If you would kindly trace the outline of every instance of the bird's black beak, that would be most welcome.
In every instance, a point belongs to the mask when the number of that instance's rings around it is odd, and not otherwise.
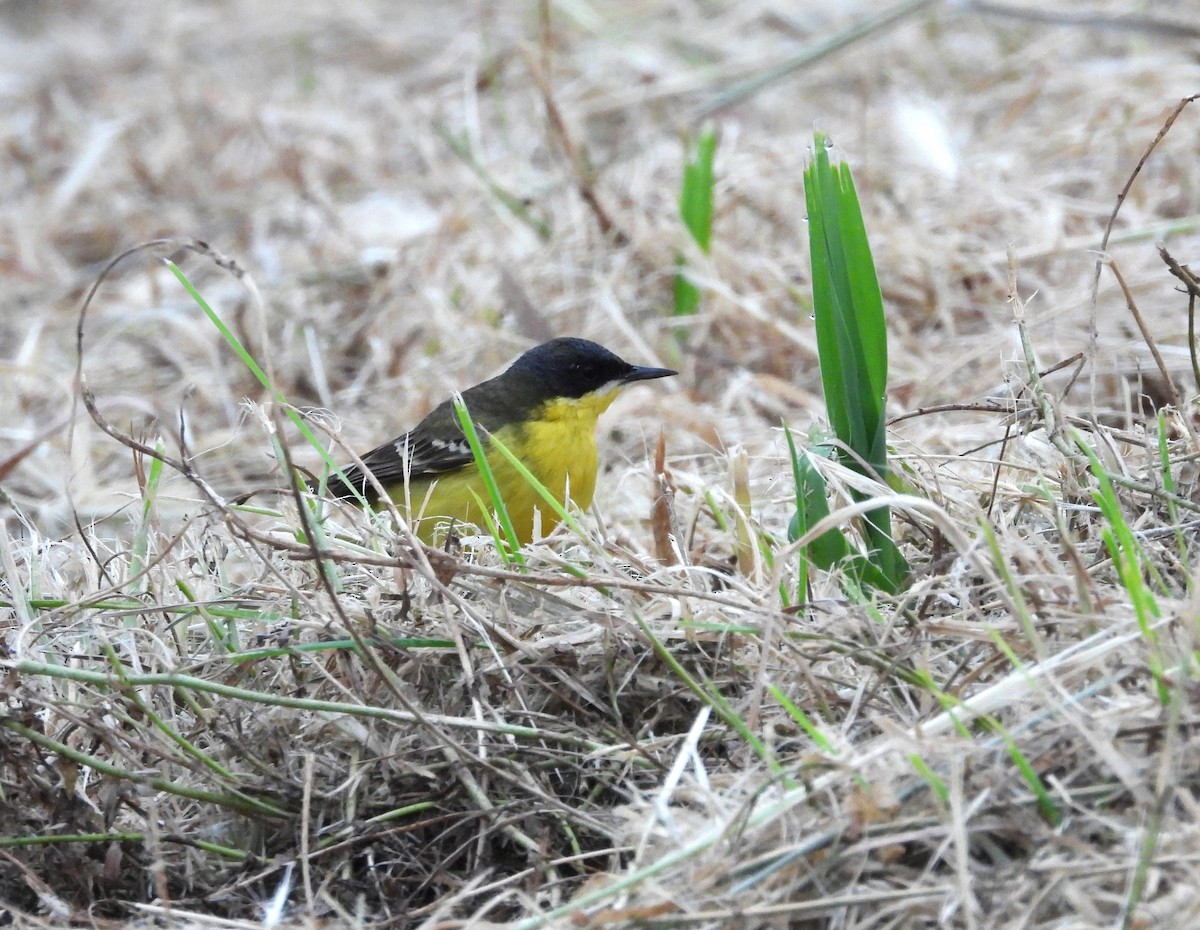
[[[632,366],[630,371],[621,378],[621,383],[627,384],[632,382],[656,379],[666,377],[678,375],[677,371],[671,369],[643,366]]]

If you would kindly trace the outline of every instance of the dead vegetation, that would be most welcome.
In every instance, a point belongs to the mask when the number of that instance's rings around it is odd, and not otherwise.
[[[4,5],[0,315],[0,669],[0,904],[19,927],[128,923],[398,926],[1192,927],[1198,921],[1195,532],[1195,424],[1185,296],[1154,246],[1160,239],[1180,264],[1194,259],[1200,198],[1194,110],[1184,109],[1123,198],[1095,289],[1097,253],[1118,194],[1177,102],[1200,87],[1185,5],[1110,3],[1029,14],[992,4],[921,4],[840,52],[802,55],[871,13],[831,4],[379,4],[274,6],[237,0],[220,6]],[[155,255],[172,255],[286,398],[350,447],[364,450],[549,334],[576,333],[683,371],[678,383],[631,389],[601,425],[605,471],[585,536],[563,531],[528,550],[526,569],[503,565],[488,542],[447,553],[412,551],[389,518],[333,509],[322,526],[283,489],[280,456],[314,467],[318,457]],[[889,311],[895,462],[907,485],[895,505],[915,579],[897,602],[858,598],[824,575],[802,604],[786,530],[794,494],[779,423],[820,436],[820,389],[809,313],[801,172],[814,125],[831,134],[855,171]],[[668,318],[676,252],[685,248],[676,210],[682,130],[704,116],[722,128],[713,255],[699,258],[705,301],[693,319]],[[114,253],[160,236],[175,242],[116,265],[87,309],[82,371],[107,436],[78,401],[75,330],[84,296]],[[753,548],[738,543],[737,450],[748,452]],[[1106,511],[1097,470],[1108,476],[1122,517]]]

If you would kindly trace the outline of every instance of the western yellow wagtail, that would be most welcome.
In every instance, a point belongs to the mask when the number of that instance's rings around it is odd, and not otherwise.
[[[594,342],[576,338],[557,338],[526,351],[503,374],[462,391],[462,400],[478,430],[487,461],[521,544],[531,541],[539,512],[542,534],[548,533],[559,521],[530,484],[489,442],[492,435],[505,445],[560,502],[571,500],[583,509],[592,504],[598,465],[595,432],[597,421],[623,387],[630,383],[676,375],[672,369],[632,365]],[[411,431],[366,453],[361,461],[426,542],[433,541],[437,527],[455,523],[480,523],[479,501],[487,508],[490,499],[451,400],[441,403]],[[360,495],[369,503],[377,504],[378,492],[364,471],[355,464],[328,478],[329,494],[342,500]]]

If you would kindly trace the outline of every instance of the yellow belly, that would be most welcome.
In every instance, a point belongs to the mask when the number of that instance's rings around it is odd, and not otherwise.
[[[505,427],[496,435],[523,463],[533,475],[560,503],[570,501],[582,509],[589,507],[594,495],[597,467],[595,429],[598,416],[609,406],[616,392],[574,400],[556,400],[543,407],[541,414],[520,427]],[[491,502],[476,465],[470,465],[434,478],[412,480],[408,490],[416,532],[424,542],[434,543],[443,536],[448,523],[484,524],[476,499],[491,511]],[[487,450],[487,460],[499,488],[520,544],[532,541],[536,524],[541,535],[546,535],[560,522],[538,493],[497,450]],[[392,496],[403,509],[405,490],[401,487],[392,490]]]

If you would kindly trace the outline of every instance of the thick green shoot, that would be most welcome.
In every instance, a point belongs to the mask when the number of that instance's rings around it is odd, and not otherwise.
[[[845,163],[831,164],[825,136],[815,134],[813,163],[805,170],[805,192],[810,230],[813,306],[823,388],[829,420],[837,439],[850,452],[839,455],[843,465],[887,484],[888,472],[884,407],[887,388],[887,336],[882,298],[860,206],[849,168]],[[879,507],[864,518],[865,559],[875,570],[875,577],[857,576],[860,582],[892,592],[898,591],[908,576],[908,567],[893,540],[889,508]],[[847,563],[852,570],[858,562]]]
[[[704,255],[710,252],[714,201],[714,161],[718,138],[715,129],[706,129],[689,145],[683,173],[679,205],[681,218],[686,230]],[[674,281],[674,316],[694,315],[700,305],[701,292],[688,273],[686,260],[681,252],[676,259],[677,270]]]

